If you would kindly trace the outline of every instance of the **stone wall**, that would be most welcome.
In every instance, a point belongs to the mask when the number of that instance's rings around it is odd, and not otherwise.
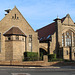
[[[8,41],[6,42],[5,43],[5,60],[12,60],[13,58],[13,42],[12,41]]]
[[[23,55],[25,51],[25,41],[13,41],[13,60],[17,60],[22,61],[23,59]]]
[[[45,50],[46,51],[48,51],[48,43],[39,43],[39,50],[41,48]]]
[[[52,40],[50,42],[50,54],[52,54],[56,53],[56,31],[52,36]]]
[[[71,60],[70,59],[70,48],[68,47],[63,47],[63,59]]]

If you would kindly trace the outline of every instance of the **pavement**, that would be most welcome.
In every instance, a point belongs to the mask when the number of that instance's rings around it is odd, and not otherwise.
[[[50,68],[55,69],[53,68],[58,69],[75,69],[75,66],[40,66],[42,67],[38,66],[36,67],[34,66],[0,66],[0,67],[13,68],[40,68],[41,69],[46,68]]]

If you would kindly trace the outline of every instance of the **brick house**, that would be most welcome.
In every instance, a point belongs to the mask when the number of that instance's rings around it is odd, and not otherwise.
[[[38,52],[39,50],[39,42],[37,34],[37,32],[35,32],[26,20],[19,11],[15,6],[12,10],[8,9],[9,10],[4,10],[8,13],[4,15],[6,16],[0,21],[0,61],[13,60],[22,60],[23,58],[23,53],[26,52]]]
[[[40,43],[39,44],[40,52],[43,52],[45,54],[56,54],[57,57],[60,58],[71,60],[75,60],[75,24],[71,18],[69,14],[66,15],[66,16],[61,19],[57,18],[54,20],[54,22],[44,27],[37,30],[36,30],[38,33]]]

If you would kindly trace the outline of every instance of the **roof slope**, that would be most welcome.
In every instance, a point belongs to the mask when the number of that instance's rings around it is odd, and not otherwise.
[[[39,38],[40,39],[44,37],[45,39],[50,35],[54,34],[55,30],[55,23],[56,22],[52,23],[42,28],[37,30]]]
[[[34,29],[31,27],[31,25],[28,23],[28,21],[24,18],[24,16],[21,14],[21,12],[17,9],[16,5],[9,13],[7,13],[7,15],[2,19],[1,22],[6,22],[6,19],[8,19],[7,21],[9,21],[11,17],[12,18],[13,15],[15,19],[15,14],[16,14],[16,20],[18,16],[19,19],[18,19],[20,22],[22,22],[22,23],[26,23],[25,25],[27,25],[29,29],[31,29],[34,32],[35,32]],[[23,20],[24,22],[22,22]],[[9,9],[8,9],[9,10]],[[9,19],[8,18],[9,18]]]
[[[38,31],[39,40],[44,40],[51,39],[47,37],[50,35],[50,36],[53,35],[55,32],[55,22],[52,23],[40,29],[36,30],[37,33]],[[66,17],[63,17],[61,20],[62,24],[63,22],[64,21]]]
[[[7,35],[18,35],[27,36],[17,27],[12,27],[10,30],[3,34],[6,36]]]

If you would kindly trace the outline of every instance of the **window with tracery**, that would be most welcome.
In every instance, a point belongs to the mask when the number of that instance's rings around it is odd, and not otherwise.
[[[75,46],[75,33],[69,30],[70,31],[66,31],[66,32],[62,34],[62,46],[67,46],[65,47],[70,46]],[[64,34],[65,34],[65,35],[64,36]],[[72,36],[72,34],[73,34],[73,35]]]

